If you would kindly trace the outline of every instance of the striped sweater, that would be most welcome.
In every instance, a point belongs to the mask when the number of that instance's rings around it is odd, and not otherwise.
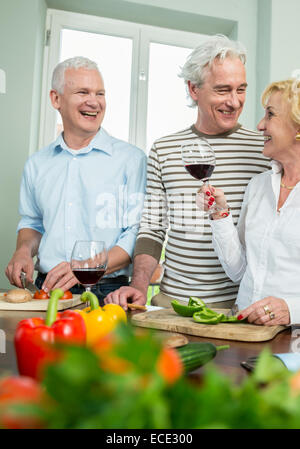
[[[245,189],[249,181],[253,176],[270,168],[269,161],[262,155],[263,141],[262,135],[237,125],[235,129],[220,135],[206,135],[201,133],[193,126],[178,133],[161,138],[155,142],[149,154],[147,180],[147,193],[134,255],[147,254],[159,259],[167,235],[165,251],[164,274],[160,288],[161,292],[175,298],[187,301],[190,296],[198,296],[209,302],[223,301],[236,299],[238,286],[227,277],[212,246],[212,236],[207,217],[196,208],[195,197],[201,182],[195,179],[185,170],[181,158],[181,146],[203,136],[215,150],[216,166],[210,180],[211,185],[224,190],[235,224],[238,219]]]

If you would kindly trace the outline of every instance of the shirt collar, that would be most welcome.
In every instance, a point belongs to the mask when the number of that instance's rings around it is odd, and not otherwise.
[[[282,164],[279,162],[274,160],[270,160],[272,161],[270,162],[273,173],[273,174],[277,174],[282,172]]]
[[[76,152],[76,154],[80,154],[87,153],[94,150],[102,151],[112,156],[113,149],[112,145],[111,136],[101,127],[100,129],[91,141],[89,145],[79,150],[73,150],[67,146],[63,138],[63,132],[59,135],[53,144],[56,151],[60,151],[65,150],[72,153]]]
[[[211,134],[206,134],[198,130],[194,123],[191,127],[191,130],[200,137],[209,138],[221,138],[226,137],[240,129],[242,125],[238,123],[233,128],[225,132],[219,134],[209,135]]]

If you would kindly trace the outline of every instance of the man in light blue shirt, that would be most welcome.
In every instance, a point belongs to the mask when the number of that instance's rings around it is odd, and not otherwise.
[[[18,226],[17,249],[7,267],[6,274],[12,284],[21,287],[20,278],[21,271],[25,271],[29,280],[33,280],[33,256],[38,255],[37,268],[39,272],[36,284],[47,292],[57,287],[79,293],[77,281],[71,270],[69,263],[75,240],[105,240],[108,250],[108,265],[105,276],[95,290],[96,294],[104,298],[108,292],[128,283],[128,277],[131,273],[131,261],[143,203],[146,179],[146,157],[143,151],[134,146],[110,136],[101,126],[104,117],[106,105],[103,79],[96,64],[86,58],[78,57],[64,61],[57,66],[53,73],[52,88],[50,96],[53,107],[59,111],[62,117],[64,131],[55,141],[29,158],[25,166],[21,183],[20,202],[21,219]]]

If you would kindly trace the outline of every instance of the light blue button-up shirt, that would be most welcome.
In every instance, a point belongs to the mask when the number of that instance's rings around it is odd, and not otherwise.
[[[34,154],[26,162],[21,183],[19,211],[21,218],[17,229],[28,228],[34,229],[42,234],[38,255],[37,269],[41,272],[46,273],[62,261],[70,261],[73,247],[76,240],[100,240],[105,241],[108,249],[118,245],[132,257],[141,214],[143,206],[146,180],[146,155],[139,148],[110,136],[102,127],[88,146],[80,150],[69,149],[61,136],[53,143]],[[130,266],[109,275],[109,277],[132,274]]]

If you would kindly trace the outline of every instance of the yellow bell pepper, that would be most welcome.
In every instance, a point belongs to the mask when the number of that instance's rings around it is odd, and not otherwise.
[[[87,344],[90,345],[94,343],[99,339],[111,332],[117,324],[117,321],[113,314],[103,308],[99,307],[99,302],[97,296],[91,292],[86,291],[82,294],[80,298],[82,302],[90,301],[90,307],[87,307],[81,310],[77,309],[76,311],[83,317],[86,327],[87,337]],[[116,306],[121,308],[123,310],[120,306]]]

